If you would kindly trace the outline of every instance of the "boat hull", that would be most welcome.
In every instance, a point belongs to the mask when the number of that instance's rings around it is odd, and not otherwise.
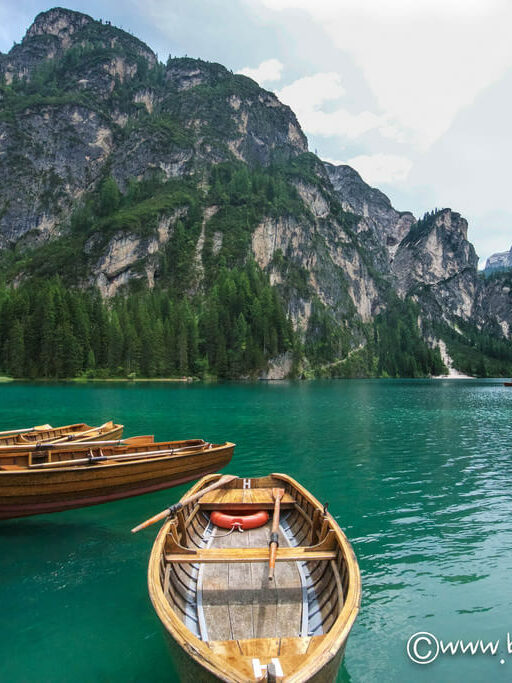
[[[232,682],[233,679],[214,674],[206,669],[196,661],[193,655],[188,653],[169,633],[166,628],[164,630],[166,642],[173,665],[178,675],[180,683],[218,683],[219,681]],[[331,660],[325,663],[320,670],[315,673],[312,677],[307,678],[307,683],[335,683],[337,675],[343,661],[348,637],[347,637],[339,649],[334,655]]]
[[[216,475],[203,478],[183,498],[183,508],[163,525],[154,543],[148,566],[148,585],[151,601],[164,629],[170,651],[181,682],[220,681],[234,683],[264,680],[261,667],[272,661],[281,667],[286,681],[293,683],[328,683],[335,680],[344,656],[347,640],[360,607],[361,583],[357,561],[349,542],[331,515],[306,489],[286,475],[274,474],[267,477],[232,481],[215,493],[204,494],[196,504],[198,492],[220,478]],[[266,506],[276,490],[283,488],[281,510],[284,526],[280,526],[280,548],[277,552],[277,564],[284,568],[282,574],[276,567],[276,584],[267,583],[268,560],[268,530],[249,538],[252,531],[244,533],[241,542],[232,536],[211,531],[210,511],[231,505]],[[267,607],[275,600],[282,608],[284,616]],[[274,585],[276,598],[268,596]]]
[[[124,426],[120,425],[111,422],[96,428],[90,426],[82,423],[55,428],[47,428],[15,431],[4,433],[0,433],[0,446],[4,448],[13,445],[33,444],[38,443],[59,442],[79,442],[85,440],[90,441],[105,440],[116,440],[122,437]]]
[[[215,472],[229,463],[233,455],[234,445],[229,443],[202,451],[173,455],[136,459],[129,461],[111,462],[89,465],[32,470],[8,471],[0,473],[0,519],[6,519],[55,512],[98,504],[169,488],[197,479],[205,474]]]

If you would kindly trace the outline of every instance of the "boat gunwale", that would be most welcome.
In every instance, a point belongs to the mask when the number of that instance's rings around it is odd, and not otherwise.
[[[0,431],[0,439],[4,436],[8,437],[19,435],[35,434],[42,432],[54,431],[66,429],[79,428],[94,428],[91,426],[84,422],[80,423],[73,423],[56,427],[49,425],[34,426],[32,427],[9,430]]]
[[[61,466],[41,468],[36,468],[24,467],[17,470],[3,470],[0,464],[0,482],[2,477],[11,476],[25,476],[58,473],[85,471],[91,472],[105,470],[111,470],[115,467],[126,466],[132,466],[137,464],[150,462],[154,463],[198,455],[204,455],[204,453],[214,453],[224,449],[235,448],[236,444],[232,442],[226,442],[223,444],[213,444],[211,448],[192,450],[179,453],[170,453],[160,456],[146,455],[139,458],[133,457],[127,461],[118,460],[102,461],[95,463],[84,463],[80,465],[70,466]],[[132,453],[128,452],[121,454],[122,456],[137,455],[137,453]],[[174,443],[172,442],[154,442],[150,445],[159,445],[159,443]],[[90,450],[90,447],[83,450]],[[56,461],[57,466],[59,461]],[[154,451],[157,453],[158,449]]]
[[[176,642],[185,652],[216,677],[228,683],[237,683],[240,679],[240,672],[191,632],[180,619],[165,596],[160,580],[160,566],[164,552],[165,539],[173,521],[169,520],[162,525],[153,545],[148,565],[148,587],[151,601],[161,623]],[[330,527],[334,532],[347,566],[350,578],[348,591],[343,597],[343,605],[336,619],[327,633],[321,635],[322,641],[308,659],[306,666],[299,671],[286,677],[287,681],[297,683],[308,680],[327,666],[344,646],[359,611],[361,599],[361,578],[356,556],[348,539],[332,515],[327,513]],[[270,476],[284,481],[292,486],[317,509],[325,508],[318,499],[293,478],[286,474],[272,473]],[[183,498],[193,495],[206,485],[221,477],[220,473],[205,476],[185,493]],[[257,480],[264,477],[250,477]]]
[[[75,423],[58,427],[38,430],[40,429],[31,428],[27,430],[15,430],[11,432],[0,433],[0,455],[9,455],[10,452],[15,450],[21,452],[20,447],[26,446],[27,448],[39,445],[42,447],[49,447],[58,442],[54,441],[69,438],[69,445],[78,445],[84,440],[79,437],[84,437],[92,432],[97,432],[97,436],[92,438],[93,441],[109,435],[117,435],[121,438],[124,428],[123,424],[113,422],[113,419],[106,422],[97,426],[91,426],[86,423]],[[38,441],[38,438],[31,439],[30,436],[41,437]],[[73,432],[73,428],[81,427],[80,429]],[[10,443],[4,443],[12,440],[16,440]],[[49,431],[53,433],[51,436],[48,435]]]
[[[49,432],[57,432],[60,433],[43,440],[39,443],[46,443],[53,444],[52,439],[57,438],[74,437],[69,441],[80,443],[80,437],[93,432],[97,432],[100,436],[121,430],[124,431],[124,425],[116,423],[112,420],[109,420],[97,426],[86,423],[75,423],[49,429],[36,429],[32,431],[20,433],[19,435],[22,440],[21,444],[26,445],[38,443],[37,439],[34,440],[26,438],[32,435],[37,435]],[[0,444],[1,442],[1,434],[0,436]]]

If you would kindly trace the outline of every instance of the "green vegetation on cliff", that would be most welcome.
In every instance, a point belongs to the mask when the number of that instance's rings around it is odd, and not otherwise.
[[[410,300],[402,301],[395,297],[388,304],[386,311],[378,315],[372,323],[362,326],[363,341],[359,349],[350,350],[344,339],[343,326],[334,327],[325,317],[325,313],[320,317],[324,326],[314,349],[316,353],[322,352],[324,364],[319,366],[319,374],[323,376],[344,378],[355,377],[403,377],[416,378],[439,375],[446,372],[439,350],[430,348],[422,337],[418,324],[419,307]],[[344,356],[343,360],[329,363],[329,359],[334,358]]]
[[[461,319],[457,323],[456,327],[452,327],[445,324],[438,324],[435,328],[436,332],[446,343],[448,352],[454,362],[456,368],[466,374],[479,377],[499,377],[512,376],[512,345],[503,338],[501,329],[490,327],[481,331],[474,325]]]

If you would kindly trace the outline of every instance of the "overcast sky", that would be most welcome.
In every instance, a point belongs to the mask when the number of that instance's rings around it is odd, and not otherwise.
[[[251,76],[293,108],[309,140],[310,149],[328,161],[351,164],[366,181],[387,193],[398,210],[411,210],[417,216],[434,207],[449,207],[463,214],[470,222],[469,236],[483,262],[490,253],[508,250],[512,243],[512,211],[509,162],[512,157],[512,2],[508,0],[189,0],[178,2],[174,0],[70,0],[65,6],[108,20],[140,37],[165,61],[168,55],[202,57]],[[5,52],[20,40],[36,14],[52,6],[39,0],[0,0],[0,51]]]

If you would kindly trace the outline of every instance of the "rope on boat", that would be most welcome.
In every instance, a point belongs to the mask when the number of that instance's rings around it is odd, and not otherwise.
[[[220,535],[218,534],[215,535],[215,538],[222,538],[228,536],[234,532],[236,530],[243,534],[244,530],[241,526],[240,523],[236,522],[228,532]]]

